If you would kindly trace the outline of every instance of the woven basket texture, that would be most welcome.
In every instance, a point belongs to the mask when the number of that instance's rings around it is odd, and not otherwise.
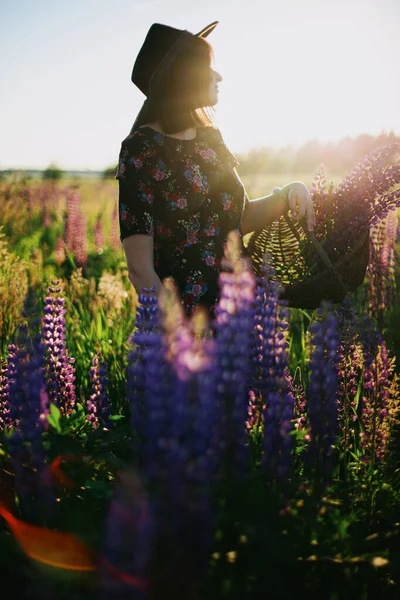
[[[369,259],[369,244],[370,232],[368,227],[354,239],[348,241],[348,247],[340,252],[325,252],[326,241],[318,240],[315,235],[307,231],[303,224],[293,220],[286,215],[260,231],[251,233],[245,244],[245,251],[251,261],[252,267],[256,276],[262,277],[265,272],[262,266],[266,264],[269,271],[269,277],[281,286],[280,299],[285,301],[288,306],[306,309],[314,309],[319,307],[322,301],[329,301],[333,303],[340,303],[348,292],[353,292],[363,283]]]

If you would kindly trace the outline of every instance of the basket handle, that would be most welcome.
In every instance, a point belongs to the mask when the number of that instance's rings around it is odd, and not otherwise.
[[[348,288],[344,283],[342,278],[340,274],[332,263],[328,256],[315,236],[314,232],[308,230],[306,224],[306,219],[302,217],[299,221],[308,239],[312,244],[327,268],[333,271],[343,289],[347,292]],[[299,242],[301,238],[292,220],[286,212],[284,218],[293,234]]]
[[[331,261],[314,234],[314,232],[308,230],[306,226],[306,220],[307,219],[303,218],[299,221],[308,239],[313,245],[322,260],[327,267],[328,268],[334,270],[334,267]],[[296,237],[298,241],[300,241],[300,237],[294,225],[292,220],[287,213],[283,216],[292,232]]]
[[[306,224],[306,220],[303,216],[299,221],[308,239],[313,245],[322,260],[328,269],[335,271],[335,269],[328,256],[323,249],[313,232],[308,231]],[[284,217],[291,231],[296,238],[300,244],[301,239],[299,234],[291,218],[289,217],[288,212],[289,207],[288,196],[281,188],[275,187],[273,191],[275,195],[279,197],[283,197],[285,200],[287,209],[285,213],[284,212]]]

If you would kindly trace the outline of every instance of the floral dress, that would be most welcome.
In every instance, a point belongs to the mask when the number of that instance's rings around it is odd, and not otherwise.
[[[205,306],[213,313],[219,294],[218,278],[222,269],[221,260],[224,255],[224,247],[229,231],[235,230],[241,235],[240,227],[245,207],[248,200],[244,187],[235,169],[239,162],[226,146],[219,130],[212,127],[198,127],[195,140],[180,140],[158,132],[144,124],[122,141],[116,178],[119,182],[119,220],[121,241],[132,234],[144,234],[154,237],[154,268],[161,281],[172,276],[179,290],[186,313],[190,314],[198,304]]]

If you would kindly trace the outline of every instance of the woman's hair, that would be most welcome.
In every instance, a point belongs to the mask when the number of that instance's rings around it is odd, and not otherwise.
[[[213,58],[213,53],[210,45],[205,39],[195,37],[176,58],[168,70],[167,77],[159,82],[151,96],[145,102],[136,119],[131,131],[146,123],[158,122],[165,134],[173,134],[193,126],[214,126],[213,107],[208,106],[209,98],[209,91],[212,74],[211,66]]]

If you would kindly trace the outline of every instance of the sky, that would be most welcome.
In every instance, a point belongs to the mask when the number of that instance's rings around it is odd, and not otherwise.
[[[37,0],[0,0],[0,168],[42,169],[53,163],[66,170],[102,170],[117,163],[122,140],[127,136],[145,97],[130,80],[133,63],[151,25],[157,22],[196,33],[213,21],[219,20],[218,26],[207,38],[214,50],[216,69],[222,76],[216,114],[216,122],[229,148],[237,153],[261,146],[281,148],[287,146],[298,147],[307,141],[335,142],[346,136],[354,137],[362,133],[374,135],[384,132],[400,135],[400,0]]]

